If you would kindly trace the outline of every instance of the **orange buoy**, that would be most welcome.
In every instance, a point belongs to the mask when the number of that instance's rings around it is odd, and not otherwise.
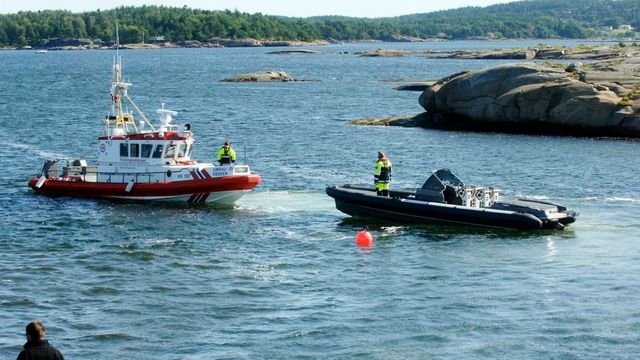
[[[360,247],[371,247],[373,243],[373,237],[370,232],[366,229],[357,233],[355,240],[356,244]]]

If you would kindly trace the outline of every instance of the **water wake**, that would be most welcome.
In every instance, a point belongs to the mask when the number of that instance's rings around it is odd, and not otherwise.
[[[605,197],[589,196],[591,197],[587,197],[578,199],[579,200],[594,202],[602,201],[602,202],[625,203],[640,203],[640,198],[615,196]]]
[[[613,196],[615,197],[608,197],[604,199],[605,201],[618,202],[619,202],[640,203],[640,198],[624,197],[617,197]]]
[[[263,191],[249,194],[238,201],[238,205],[258,209],[262,211],[273,213],[292,212],[319,212],[332,211],[335,209],[333,200],[324,194],[324,192],[286,191]]]
[[[21,150],[22,152],[26,152],[45,159],[53,158],[57,159],[62,158],[67,158],[68,156],[62,154],[46,151],[35,147],[29,144],[13,142],[8,140],[10,137],[3,132],[0,132],[0,148],[7,148]]]

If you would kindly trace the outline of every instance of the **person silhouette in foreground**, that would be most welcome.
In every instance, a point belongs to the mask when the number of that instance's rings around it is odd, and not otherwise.
[[[389,197],[389,192],[391,177],[391,173],[392,165],[390,160],[386,157],[384,153],[378,151],[378,159],[375,164],[374,181],[376,187],[377,195],[382,196]]]
[[[26,332],[27,342],[24,346],[24,348],[18,355],[17,360],[64,360],[64,357],[61,352],[49,344],[47,340],[45,340],[45,327],[40,321],[34,320],[26,326]]]

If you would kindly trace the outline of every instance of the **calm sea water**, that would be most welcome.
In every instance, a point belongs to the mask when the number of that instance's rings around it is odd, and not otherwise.
[[[125,75],[135,84],[129,92],[150,117],[163,101],[178,112],[175,123],[191,122],[197,138],[196,159],[208,160],[225,139],[246,143],[249,162],[264,182],[230,209],[157,206],[71,199],[52,199],[34,195],[25,184],[49,156],[96,158],[96,139],[108,107],[112,51],[52,52],[39,56],[31,52],[0,52],[0,153],[4,170],[0,176],[0,359],[15,359],[24,341],[24,325],[36,318],[45,323],[49,340],[71,359],[263,359],[306,358],[370,359],[494,359],[634,359],[640,355],[640,194],[640,143],[631,141],[490,134],[347,125],[349,119],[420,112],[418,93],[393,91],[394,84],[378,80],[405,78],[436,79],[454,72],[499,64],[503,61],[434,60],[416,56],[397,58],[364,58],[337,52],[377,48],[461,48],[535,46],[537,42],[515,43],[457,42],[429,44],[354,44],[316,48],[326,54],[302,56],[267,55],[272,49],[184,49],[149,51],[122,51]],[[376,151],[385,150],[394,163],[394,188],[416,188],[436,168],[449,167],[466,182],[503,188],[504,197],[526,196],[555,201],[581,212],[578,221],[564,232],[508,232],[420,226],[403,226],[348,220],[324,193],[325,185],[349,183],[370,184]],[[259,70],[280,70],[316,82],[261,84],[217,83],[217,79]],[[358,249],[354,243],[354,234],[368,224],[375,238],[372,249]]]

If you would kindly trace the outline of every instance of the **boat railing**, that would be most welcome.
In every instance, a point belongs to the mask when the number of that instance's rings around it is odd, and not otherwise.
[[[125,173],[117,172],[101,172],[88,170],[78,171],[65,169],[61,172],[56,169],[51,169],[46,172],[46,178],[57,178],[69,181],[97,182],[100,178],[100,182],[115,183],[128,183],[132,181],[135,183],[155,183],[164,182],[183,174],[191,176],[189,168],[183,168],[178,170],[172,170],[152,172],[129,172]],[[35,177],[38,177],[45,174],[40,173]]]
[[[244,142],[234,142],[232,143],[234,146],[239,144],[240,145],[242,146],[243,158],[243,164],[248,164],[247,159],[247,150],[246,143]]]

